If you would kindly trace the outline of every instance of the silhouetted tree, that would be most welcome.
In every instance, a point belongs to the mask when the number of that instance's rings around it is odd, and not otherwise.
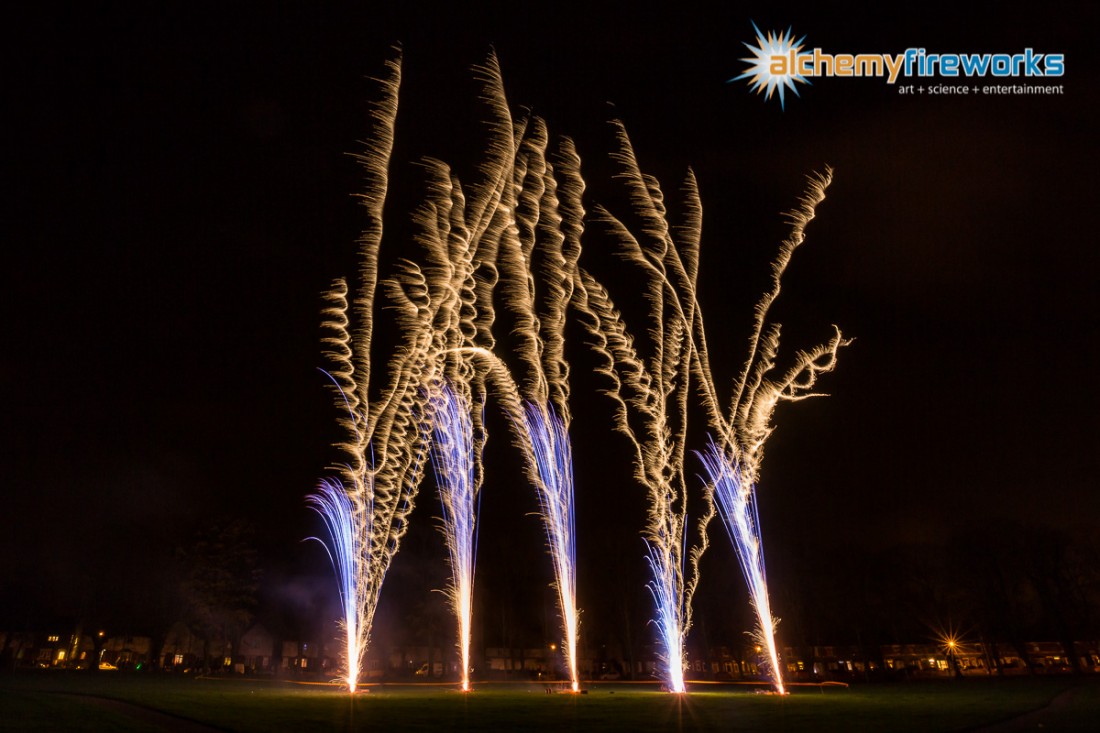
[[[1090,575],[1095,575],[1095,568],[1084,565],[1082,551],[1074,545],[1066,532],[1059,530],[1036,530],[1029,532],[1030,551],[1026,555],[1026,572],[1042,606],[1046,630],[1056,636],[1074,673],[1080,674],[1084,670],[1074,642],[1083,637],[1088,614],[1086,595]]]
[[[208,672],[213,641],[219,641],[232,647],[251,621],[256,604],[256,595],[261,572],[257,566],[257,552],[252,543],[253,531],[250,524],[242,520],[216,522],[201,530],[193,545],[178,552],[181,569],[180,593],[189,626],[203,640],[204,652],[203,669]]]
[[[951,539],[949,553],[955,569],[955,582],[976,625],[976,632],[999,674],[1003,671],[996,651],[998,643],[1007,641],[1030,672],[1036,671],[1026,641],[1044,632],[1040,624],[1041,608],[1034,586],[1026,570],[1026,557],[1030,550],[1029,530],[1021,526],[1001,524],[995,527],[973,527]]]

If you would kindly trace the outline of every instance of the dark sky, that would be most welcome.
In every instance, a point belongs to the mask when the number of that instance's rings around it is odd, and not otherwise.
[[[528,106],[576,141],[590,173],[590,203],[607,190],[607,118],[619,116],[632,134],[643,167],[659,176],[670,195],[689,165],[699,180],[705,212],[701,294],[718,372],[731,379],[742,355],[752,309],[807,173],[831,165],[837,178],[789,272],[778,308],[788,350],[825,340],[833,322],[857,339],[821,386],[831,397],[779,409],[759,491],[766,543],[780,547],[791,538],[886,547],[993,521],[1097,527],[1098,303],[1095,210],[1097,155],[1096,13],[1089,5],[1047,3],[1015,13],[990,6],[941,14],[913,4],[839,12],[792,5],[725,4],[721,10],[647,12],[624,2],[614,9],[396,12],[365,3],[318,10],[312,3],[24,5],[3,19],[3,337],[0,349],[0,594],[1,622],[22,623],[35,614],[76,614],[79,596],[114,614],[116,606],[142,607],[142,586],[200,526],[221,517],[251,518],[270,579],[326,574],[324,555],[299,539],[320,530],[302,502],[339,454],[319,343],[320,293],[334,277],[353,273],[359,173],[350,156],[365,133],[371,83],[395,41],[403,44],[405,65],[394,175],[410,177],[423,154],[469,166],[479,117],[469,68],[497,49],[512,107]],[[787,28],[830,53],[1057,51],[1067,56],[1060,96],[905,96],[879,79],[819,79],[781,108],[728,79],[741,73],[752,20],[764,30]],[[606,456],[623,452],[597,407],[577,408],[579,549],[591,566],[621,555],[640,562],[642,493]],[[533,501],[501,446],[498,485],[486,487],[488,512],[483,548],[541,542]],[[430,527],[435,500],[426,482],[420,526]],[[431,530],[412,539],[442,558]]]

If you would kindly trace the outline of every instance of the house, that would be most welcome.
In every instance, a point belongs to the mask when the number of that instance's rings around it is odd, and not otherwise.
[[[187,671],[201,667],[205,650],[204,641],[200,638],[183,622],[177,622],[171,628],[166,636],[165,641],[160,653],[160,664],[162,669],[170,670]],[[211,644],[212,652],[215,645]]]
[[[150,637],[144,636],[116,635],[108,638],[104,641],[100,654],[99,664],[120,669],[137,669],[151,661],[152,641]]]
[[[258,673],[268,673],[272,671],[275,648],[275,640],[265,627],[259,624],[255,624],[242,635],[235,658],[241,666],[241,672]]]

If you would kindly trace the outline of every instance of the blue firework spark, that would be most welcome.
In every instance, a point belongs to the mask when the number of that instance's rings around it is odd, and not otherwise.
[[[579,690],[579,678],[577,668],[578,613],[576,605],[576,560],[573,476],[570,439],[565,425],[552,409],[528,402],[524,412],[525,431],[530,442],[533,456],[539,479],[537,483],[541,510],[554,570],[565,636],[563,650],[574,693]]]
[[[366,569],[372,512],[369,506],[358,506],[338,479],[324,479],[316,492],[307,497],[308,506],[321,516],[329,535],[330,543],[315,537],[306,538],[320,542],[325,548],[337,578],[341,607],[341,625],[345,633],[345,654],[346,674],[345,679],[349,692],[355,692],[363,660],[369,640],[370,623],[367,614],[366,597],[368,582]]]
[[[721,518],[737,554],[757,616],[756,639],[762,650],[766,650],[768,670],[778,693],[785,693],[774,633],[777,620],[771,614],[763,549],[760,533],[755,487],[751,482],[745,481],[735,461],[710,440],[706,452],[698,454],[709,477]]]
[[[443,513],[442,529],[449,552],[452,574],[452,584],[448,594],[458,621],[458,645],[462,668],[462,690],[469,691],[470,652],[474,569],[476,554],[479,493],[476,486],[473,431],[469,408],[465,400],[445,383],[432,398],[434,439],[431,452]]]

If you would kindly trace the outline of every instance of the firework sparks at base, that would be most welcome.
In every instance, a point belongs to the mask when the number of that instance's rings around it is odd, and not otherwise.
[[[669,691],[675,693],[686,693],[684,674],[685,667],[683,610],[680,599],[684,596],[677,588],[677,574],[671,553],[662,553],[657,546],[646,541],[648,552],[646,559],[654,578],[647,585],[656,605],[657,617],[653,622],[657,626],[660,643],[664,649],[662,659],[666,666],[666,677]]]
[[[364,517],[368,522],[372,512],[358,508],[339,480],[322,480],[317,493],[307,496],[307,502],[323,519],[331,540],[331,545],[316,537],[306,538],[318,541],[325,548],[337,577],[342,615],[340,623],[346,638],[345,661],[347,669],[345,680],[350,693],[355,693],[359,674],[369,640],[369,621],[363,617],[365,605],[363,596],[366,591],[365,568],[366,550],[363,539],[370,535],[361,531]]]
[[[571,682],[573,692],[579,692],[579,679],[577,669],[578,612],[576,606],[576,565],[572,462],[570,441],[564,422],[550,409],[528,402],[524,414],[525,426],[539,477],[538,488],[541,510],[554,570],[565,636],[563,651]]]
[[[755,485],[743,480],[740,469],[711,441],[707,451],[699,455],[709,476],[719,511],[739,559],[757,617],[756,639],[767,655],[767,665],[777,692],[785,693],[774,635],[777,620],[772,616],[766,580],[766,573],[755,494]]]
[[[458,621],[458,643],[462,672],[462,691],[470,691],[469,669],[474,569],[476,553],[476,523],[479,495],[475,482],[473,432],[468,406],[465,400],[453,392],[449,385],[444,385],[432,398],[434,414],[432,456],[443,513],[442,530],[449,553],[452,572],[452,583],[448,593]]]

